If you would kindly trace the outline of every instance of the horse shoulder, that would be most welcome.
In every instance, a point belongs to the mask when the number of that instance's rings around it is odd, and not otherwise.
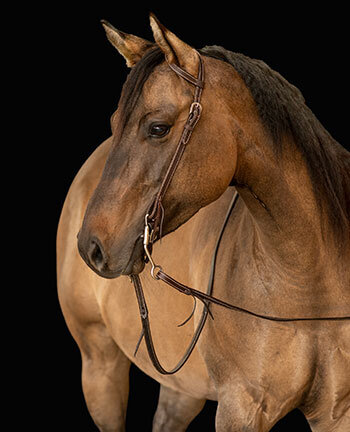
[[[92,287],[100,282],[100,278],[88,268],[79,255],[77,247],[77,235],[80,228],[87,204],[100,178],[113,138],[109,138],[99,146],[83,165],[72,182],[63,206],[59,222],[57,234],[57,279],[58,295],[65,320],[74,338],[81,343],[83,339],[81,334],[92,324],[102,323],[100,310]]]

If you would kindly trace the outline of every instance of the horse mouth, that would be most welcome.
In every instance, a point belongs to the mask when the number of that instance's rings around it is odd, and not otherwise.
[[[144,255],[143,242],[142,236],[138,237],[135,243],[129,260],[127,264],[121,273],[121,275],[124,275],[129,276],[132,274],[138,274],[142,272],[145,266]]]
[[[142,237],[138,237],[134,244],[130,257],[126,265],[122,269],[118,268],[114,270],[107,268],[100,272],[97,272],[99,275],[105,278],[112,279],[116,278],[120,276],[129,276],[133,274],[138,274],[142,272],[145,266],[143,244]]]

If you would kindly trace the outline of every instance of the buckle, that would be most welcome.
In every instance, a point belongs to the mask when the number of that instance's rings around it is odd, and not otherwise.
[[[162,270],[162,266],[156,265],[152,257],[152,253],[149,248],[149,243],[152,243],[153,231],[153,229],[150,233],[150,227],[148,221],[149,214],[146,214],[145,219],[145,224],[143,238],[143,243],[144,251],[151,265],[151,269],[150,272],[153,279],[157,280],[159,279],[158,274],[159,271]],[[156,273],[154,272],[158,270]]]
[[[190,107],[189,114],[193,114],[196,108],[198,111],[198,118],[201,114],[202,110],[202,105],[198,102],[193,102]]]

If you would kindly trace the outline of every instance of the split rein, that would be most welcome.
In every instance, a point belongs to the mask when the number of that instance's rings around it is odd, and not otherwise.
[[[149,320],[149,314],[139,275],[130,275],[133,284],[138,302],[142,326],[142,331],[134,353],[135,356],[144,337],[149,356],[156,370],[163,375],[173,374],[180,370],[190,356],[200,336],[208,315],[213,319],[209,306],[211,303],[265,320],[281,322],[312,321],[335,321],[350,320],[350,316],[337,317],[285,318],[259,314],[231,304],[212,296],[215,268],[218,249],[228,221],[238,199],[238,195],[236,191],[230,204],[218,237],[212,258],[210,276],[206,293],[191,288],[177,281],[163,271],[162,266],[156,265],[152,257],[152,246],[156,239],[162,237],[162,226],[164,218],[164,209],[162,205],[162,200],[169,186],[194,129],[202,113],[201,98],[204,85],[204,67],[201,57],[198,52],[199,62],[198,78],[193,76],[175,64],[169,64],[170,68],[179,76],[195,86],[194,98],[189,110],[189,114],[173,157],[149,213],[145,217],[145,225],[142,237],[146,261],[151,263],[151,275],[153,279],[162,281],[183,294],[190,296],[194,299],[194,307],[190,315],[179,327],[187,323],[194,314],[197,299],[201,301],[204,305],[201,317],[190,343],[183,356],[173,369],[169,370],[164,369],[157,356],[153,342]]]

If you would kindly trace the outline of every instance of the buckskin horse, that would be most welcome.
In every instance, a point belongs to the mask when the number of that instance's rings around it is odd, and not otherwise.
[[[300,91],[262,62],[217,46],[206,47],[197,51],[168,30],[151,14],[150,19],[155,43],[122,32],[103,22],[109,40],[124,57],[131,70],[124,85],[118,107],[111,120],[113,134],[89,158],[78,173],[68,193],[60,219],[57,241],[59,301],[68,327],[81,351],[83,392],[91,416],[101,431],[124,431],[129,385],[129,369],[131,362],[160,383],[160,395],[152,430],[183,431],[202,408],[206,399],[217,400],[216,431],[269,431],[276,422],[294,408],[299,408],[305,415],[313,431],[350,431],[350,227],[350,154],[330,136],[306,105]],[[192,336],[209,311],[209,316],[187,362],[176,374],[167,372],[191,343]],[[169,283],[189,296],[184,296],[164,284]],[[226,213],[235,191],[239,197]],[[139,291],[136,299],[129,277]],[[204,297],[210,278],[212,291]],[[154,367],[155,357],[165,366]],[[192,298],[201,300],[194,309]],[[150,316],[153,337],[150,341]]]

